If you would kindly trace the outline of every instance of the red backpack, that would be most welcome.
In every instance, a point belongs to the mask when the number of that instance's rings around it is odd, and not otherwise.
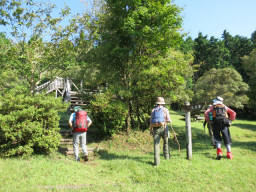
[[[74,132],[87,132],[87,112],[82,110],[80,111],[78,111],[75,113],[76,117],[75,116],[76,120],[75,121]]]

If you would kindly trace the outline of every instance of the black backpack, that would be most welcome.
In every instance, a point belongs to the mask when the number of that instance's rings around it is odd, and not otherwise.
[[[215,105],[213,109],[213,119],[218,120],[223,120],[227,118],[227,111],[224,105],[220,104],[216,105]]]

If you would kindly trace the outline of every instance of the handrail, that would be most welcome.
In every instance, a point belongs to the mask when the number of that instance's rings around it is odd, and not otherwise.
[[[58,77],[56,77],[53,81],[49,81],[35,88],[36,91],[41,91],[46,89],[46,93],[49,93],[55,90],[61,88],[62,90],[65,86],[65,79]]]

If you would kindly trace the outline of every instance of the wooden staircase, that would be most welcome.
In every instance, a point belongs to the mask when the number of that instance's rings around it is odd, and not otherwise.
[[[81,91],[71,80],[58,77],[56,77],[53,81],[49,81],[39,86],[34,90],[36,93],[40,93],[45,92],[43,93],[48,94],[54,92],[55,92],[55,96],[56,98],[60,96],[62,97],[65,102],[69,102],[70,103],[69,112],[73,112],[73,108],[76,106],[80,106],[85,109],[88,103],[87,103],[81,99],[80,95]],[[62,138],[60,142],[59,152],[69,156],[73,156],[74,155],[73,146],[73,141],[72,136],[70,132],[71,131],[68,127],[68,118],[66,121],[65,119],[66,129],[61,129],[60,134],[61,132]],[[87,149],[90,157],[90,153],[96,152],[99,150],[99,146],[95,147],[88,147],[87,145]],[[74,87],[76,91],[72,91],[71,88],[72,88]],[[79,145],[80,152],[81,154],[81,148]],[[90,94],[90,90],[88,90],[89,95]]]
[[[54,92],[55,92],[55,96],[56,98],[59,96],[63,97],[63,100],[67,102],[70,102],[70,107],[68,108],[72,111],[75,106],[81,106],[82,108],[87,105],[87,103],[83,101],[79,95],[79,94],[81,91],[71,80],[62,78],[60,77],[56,77],[54,80],[50,81],[47,82],[35,88],[34,92],[38,93],[43,92],[46,94],[48,94]],[[71,88],[72,88],[74,87],[76,91],[72,91]],[[68,94],[69,95],[69,99],[65,98]]]
[[[65,155],[69,156],[73,156],[74,155],[73,144],[73,139],[71,138],[62,138],[60,142],[59,152],[60,152]],[[88,147],[87,145],[87,150],[89,154],[89,155],[93,153],[93,152],[97,152],[99,147],[98,146],[96,147]],[[80,155],[82,151],[81,152],[81,148],[79,145]]]
[[[87,102],[83,101],[80,97],[78,92],[72,91],[70,93],[70,110],[74,110],[72,109],[76,106],[80,106],[82,108],[86,107],[88,104]]]

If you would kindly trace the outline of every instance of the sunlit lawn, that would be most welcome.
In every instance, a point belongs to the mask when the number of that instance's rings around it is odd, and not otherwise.
[[[202,126],[202,122],[192,122],[193,142],[193,156],[191,161],[186,159],[185,140],[184,133],[185,129],[183,117],[172,111],[173,126],[177,133],[181,147],[181,151],[177,151],[177,146],[175,142],[171,140],[171,160],[165,160],[161,156],[161,164],[157,167],[153,167],[153,148],[152,139],[148,131],[142,132],[132,132],[129,137],[127,134],[115,135],[111,140],[107,140],[100,142],[100,151],[90,155],[90,161],[86,163],[82,162],[75,162],[72,157],[67,157],[59,153],[55,153],[49,156],[34,156],[28,159],[21,159],[17,158],[9,159],[0,159],[0,191],[68,191],[142,191],[140,192],[149,191],[207,191],[211,192],[224,191],[235,191],[239,192],[252,191],[256,191],[256,167],[255,163],[256,155],[256,121],[236,120],[231,127],[231,132],[233,143],[232,148],[234,156],[234,160],[229,160],[225,158],[219,161],[215,159],[216,152],[210,144],[210,141]],[[94,147],[99,143],[90,143],[89,146]],[[224,147],[224,156],[226,151]]]

